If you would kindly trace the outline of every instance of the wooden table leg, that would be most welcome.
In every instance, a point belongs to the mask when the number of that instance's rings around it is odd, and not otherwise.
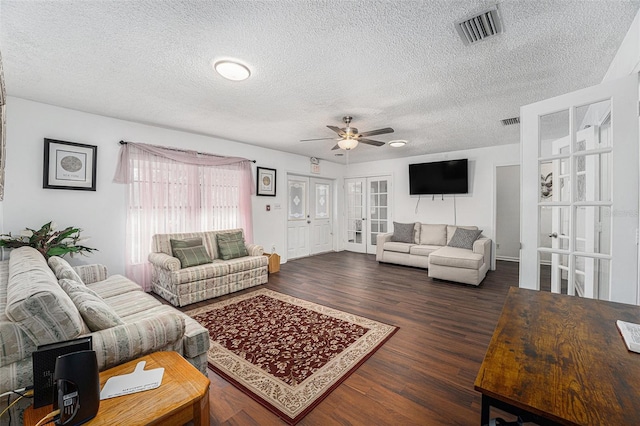
[[[207,426],[210,424],[209,419],[209,393],[207,388],[207,391],[203,397],[198,401],[193,404],[193,420],[194,426]]]

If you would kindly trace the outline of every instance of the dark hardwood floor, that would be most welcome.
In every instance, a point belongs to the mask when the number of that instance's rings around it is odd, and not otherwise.
[[[368,360],[301,421],[298,425],[479,425],[481,395],[473,389],[473,384],[499,316],[509,287],[518,284],[518,263],[498,262],[497,271],[490,271],[479,288],[428,278],[426,270],[375,262],[375,256],[345,252],[319,255],[282,264],[279,273],[270,275],[266,288],[400,327],[399,331]],[[209,371],[211,381],[210,398],[210,419],[212,425],[285,425],[282,420],[214,373]],[[207,302],[181,308],[186,311]],[[233,294],[215,300],[230,298]]]

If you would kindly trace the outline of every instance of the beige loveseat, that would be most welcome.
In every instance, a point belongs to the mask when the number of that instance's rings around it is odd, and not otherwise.
[[[378,234],[376,260],[380,262],[391,263],[423,268],[428,268],[428,277],[475,285],[479,285],[485,277],[490,265],[491,253],[491,240],[480,235],[477,239],[469,244],[469,248],[454,247],[449,246],[458,228],[470,231],[478,231],[476,226],[456,226],[441,224],[423,224],[418,222],[413,225],[411,238],[394,238],[394,233]],[[398,227],[401,225],[406,226],[410,224],[394,224]],[[392,241],[395,239],[404,241]]]
[[[226,260],[222,260],[216,235],[242,233],[242,229],[232,229],[232,230],[169,234],[158,234],[153,236],[152,243],[152,252],[147,259],[152,265],[152,288],[155,293],[176,306],[182,306],[234,292],[251,287],[266,283],[268,279],[268,257],[264,256],[262,246],[251,244],[244,244],[248,255]],[[181,261],[173,255],[171,240],[187,240],[200,238],[208,254],[214,261],[204,264],[182,268]]]
[[[32,354],[38,346],[90,335],[97,357],[99,369],[103,370],[152,352],[161,351],[177,351],[205,375],[207,367],[206,353],[209,347],[208,331],[191,318],[172,307],[161,303],[152,296],[141,290],[140,286],[120,275],[107,276],[107,269],[102,265],[89,265],[72,268],[63,258],[51,257],[48,263],[38,251],[30,247],[22,247],[11,251],[9,261],[0,261],[0,393],[33,385]],[[100,318],[100,301],[106,306],[106,319]],[[105,321],[118,323],[111,327],[97,330]]]

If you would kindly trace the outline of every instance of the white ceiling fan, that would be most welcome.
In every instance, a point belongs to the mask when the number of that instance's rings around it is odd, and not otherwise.
[[[346,126],[347,127],[341,128],[335,126],[327,125],[327,127],[337,133],[340,137],[337,144],[331,150],[342,149],[348,151],[356,148],[359,143],[362,143],[379,147],[385,145],[385,142],[378,141],[366,138],[370,136],[392,133],[395,131],[390,127],[369,131],[359,133],[357,128],[349,126],[353,117],[349,116],[346,116],[342,118]],[[323,140],[336,139],[334,138],[317,138],[313,139],[307,139],[301,140],[301,142],[308,141]]]

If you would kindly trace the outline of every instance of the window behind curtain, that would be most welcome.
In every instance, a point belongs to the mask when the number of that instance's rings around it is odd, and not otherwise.
[[[126,275],[147,289],[150,285],[151,271],[147,258],[151,250],[151,242],[153,234],[166,233],[191,232],[240,228],[246,228],[247,216],[242,201],[243,182],[245,170],[241,164],[206,166],[181,163],[141,151],[129,154],[130,176],[128,202]]]

